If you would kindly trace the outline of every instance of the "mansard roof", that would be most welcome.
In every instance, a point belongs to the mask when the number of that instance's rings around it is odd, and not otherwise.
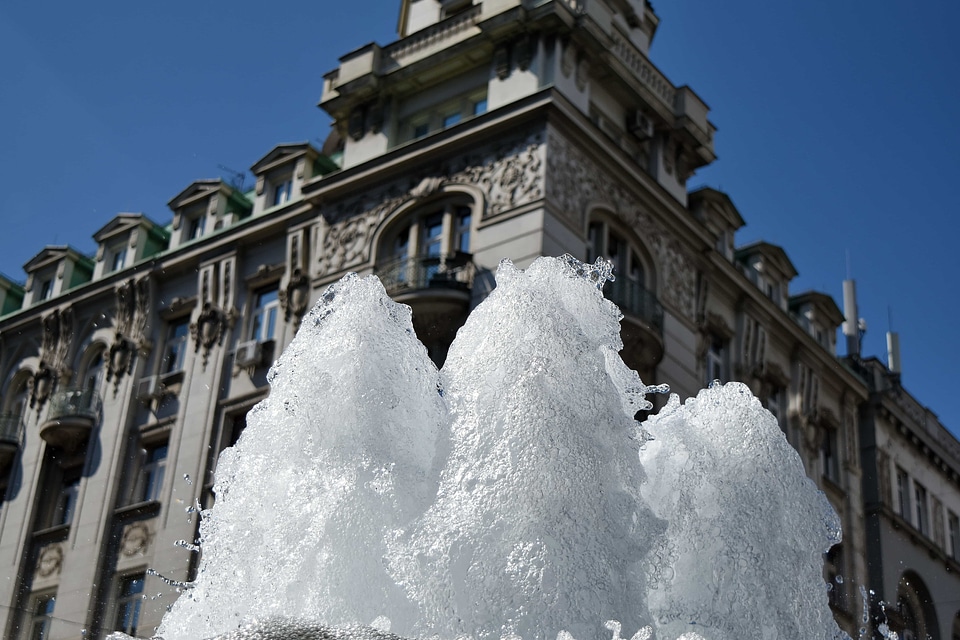
[[[107,224],[93,234],[93,238],[98,244],[113,236],[120,235],[135,228],[146,227],[149,231],[163,234],[163,228],[142,213],[119,213]]]
[[[757,241],[743,246],[736,249],[735,256],[738,261],[745,259],[750,256],[759,254],[769,261],[773,267],[778,269],[784,274],[786,278],[791,279],[797,276],[798,272],[782,247],[763,241]]]
[[[251,171],[255,175],[291,159],[307,154],[318,155],[318,151],[307,142],[301,142],[299,143],[286,143],[275,146],[272,150],[251,166]]]
[[[688,193],[688,201],[691,205],[699,201],[708,202],[715,205],[715,210],[721,214],[726,222],[735,230],[743,227],[747,224],[727,193],[710,187],[705,186],[696,189]]]
[[[832,296],[822,292],[811,290],[790,296],[789,303],[790,310],[797,310],[801,307],[808,304],[812,305],[817,311],[820,314],[834,326],[839,326],[845,319],[843,313],[836,303]]]
[[[92,260],[75,249],[67,245],[47,245],[29,261],[23,267],[25,272],[30,273],[47,266],[57,263],[65,258],[69,258],[78,263],[88,265],[92,265]]]
[[[207,179],[197,180],[192,183],[168,202],[168,206],[175,211],[185,205],[192,201],[198,200],[207,195],[220,191],[225,188],[229,189],[229,186],[224,183],[222,179],[217,178],[215,179]]]

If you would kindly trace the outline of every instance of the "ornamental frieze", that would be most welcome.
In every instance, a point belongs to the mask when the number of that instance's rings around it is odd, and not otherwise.
[[[696,311],[696,271],[691,260],[676,238],[667,233],[638,203],[636,198],[620,183],[610,177],[588,156],[552,131],[547,142],[548,150],[546,164],[547,183],[546,196],[555,206],[555,210],[576,229],[585,229],[587,209],[591,206],[601,206],[613,212],[618,218],[642,237],[655,255],[662,285],[656,293],[660,299],[673,305],[687,318],[694,319]]]
[[[338,204],[325,216],[332,225],[326,230],[319,255],[319,274],[323,275],[354,267],[370,260],[373,236],[380,224],[403,204],[430,196],[447,186],[458,184],[475,186],[484,193],[483,219],[488,219],[541,199],[544,193],[544,156],[543,133],[538,131],[525,137],[463,155],[424,171],[389,183]]]

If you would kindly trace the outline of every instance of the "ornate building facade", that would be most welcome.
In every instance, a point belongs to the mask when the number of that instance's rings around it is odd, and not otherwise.
[[[623,308],[624,359],[648,382],[666,383],[684,398],[715,379],[744,381],[774,414],[814,480],[842,516],[845,541],[824,558],[831,602],[839,624],[855,638],[864,620],[863,586],[894,602],[899,583],[920,584],[892,625],[947,634],[960,606],[938,595],[943,588],[958,593],[956,515],[960,510],[957,443],[940,427],[936,449],[902,410],[882,384],[884,366],[837,358],[835,334],[844,316],[830,297],[818,292],[790,293],[796,270],[782,248],[764,242],[737,248],[734,234],[745,222],[727,194],[708,188],[687,191],[688,178],[715,158],[707,106],[689,87],[673,85],[647,58],[659,19],[643,0],[403,0],[397,41],[385,47],[372,44],[348,54],[325,76],[321,106],[336,122],[322,150],[307,144],[280,144],[252,166],[256,188],[244,193],[219,180],[197,180],[171,200],[172,221],[160,225],[141,214],[120,214],[93,235],[100,249],[87,257],[67,247],[46,247],[27,265],[24,285],[0,278],[0,568],[0,627],[9,638],[97,638],[115,629],[149,636],[176,595],[175,583],[192,578],[198,507],[210,504],[218,454],[241,435],[247,411],[268,394],[268,365],[294,337],[301,317],[329,284],[351,271],[378,274],[393,297],[412,306],[416,331],[438,364],[469,311],[494,287],[493,271],[504,256],[523,268],[540,254],[613,260],[618,277],[604,292]],[[908,471],[915,510],[920,488],[929,514],[915,525],[895,507],[893,468]],[[918,550],[913,565],[898,565],[904,535]],[[901,430],[917,428],[919,445]]]

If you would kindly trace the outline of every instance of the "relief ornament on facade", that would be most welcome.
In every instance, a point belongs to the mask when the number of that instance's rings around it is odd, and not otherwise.
[[[447,186],[459,184],[479,187],[485,196],[484,220],[541,199],[544,192],[544,153],[541,131],[497,146],[491,146],[438,165],[431,171],[395,181],[335,205],[328,217],[331,224],[325,233],[319,258],[319,276],[355,267],[371,260],[373,235],[383,222],[403,204],[427,197]]]
[[[547,142],[547,198],[574,229],[585,230],[587,209],[592,206],[608,209],[642,238],[655,255],[662,285],[657,292],[658,298],[676,307],[685,318],[694,321],[696,312],[696,271],[691,260],[676,238],[671,235],[642,208],[635,197],[619,182],[610,177],[593,161],[577,148],[555,133],[551,133]]]

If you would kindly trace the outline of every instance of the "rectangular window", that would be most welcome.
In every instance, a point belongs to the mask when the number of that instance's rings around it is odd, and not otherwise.
[[[900,515],[905,519],[909,521],[911,517],[910,508],[909,477],[905,471],[898,467],[896,473],[898,506]]]
[[[188,347],[189,329],[189,318],[183,318],[169,323],[161,368],[161,373],[165,374],[182,371],[184,367],[185,356]]]
[[[291,199],[292,191],[292,179],[288,179],[277,184],[274,189],[273,206],[278,206],[286,203]]]
[[[839,483],[840,479],[837,443],[837,432],[832,429],[827,429],[824,435],[821,455],[823,466],[823,475],[835,483]]]
[[[59,490],[52,523],[53,526],[62,525],[67,525],[71,523],[76,509],[78,499],[80,479],[79,474],[70,474],[69,476],[65,476],[62,481]]]
[[[126,247],[121,247],[112,253],[110,272],[118,271],[123,269],[125,265],[126,255],[127,252]]]
[[[722,381],[726,379],[725,370],[725,347],[724,343],[720,338],[714,337],[711,341],[706,357],[706,383],[709,384],[715,380]]]
[[[47,279],[42,281],[40,291],[39,300],[46,300],[52,297],[53,291],[53,279]]]
[[[950,551],[951,557],[955,560],[960,561],[960,517],[956,514],[948,511],[948,523],[950,546]]]
[[[50,627],[52,622],[55,605],[55,594],[41,594],[33,597],[31,607],[32,617],[29,636],[30,640],[44,640],[50,637]]]
[[[132,636],[136,635],[138,631],[139,619],[144,588],[144,573],[123,577],[120,581],[117,602],[117,617],[114,629]]]
[[[166,461],[169,445],[165,444],[150,446],[142,451],[143,462],[140,471],[138,485],[133,502],[143,502],[159,500],[164,481]]]
[[[432,215],[424,219],[422,229],[419,252],[421,256],[438,257],[442,254],[443,224],[443,217],[441,213],[436,215]]]
[[[484,97],[473,102],[472,107],[472,111],[473,115],[480,115],[487,112],[487,99],[488,98]]]
[[[916,528],[923,534],[929,536],[930,531],[927,501],[927,493],[924,487],[914,481],[914,491],[916,514]]]
[[[469,208],[465,207],[458,207],[456,212],[455,223],[455,227],[454,250],[464,253],[469,253],[470,249],[471,217],[471,212]]]
[[[785,425],[783,419],[783,408],[782,403],[784,395],[782,389],[778,388],[773,388],[768,395],[766,407],[775,418],[782,429],[784,429]]]
[[[203,236],[205,224],[205,216],[201,214],[194,217],[189,220],[189,225],[188,229],[187,240],[194,240]]]
[[[444,115],[442,120],[444,129],[445,128],[452,126],[460,122],[461,120],[461,113],[457,111],[458,112],[452,112]]]
[[[425,122],[414,126],[412,139],[418,139],[424,137],[429,133],[429,123]]]
[[[280,307],[277,285],[272,285],[255,293],[250,338],[259,342],[267,341],[275,338],[277,319]]]

